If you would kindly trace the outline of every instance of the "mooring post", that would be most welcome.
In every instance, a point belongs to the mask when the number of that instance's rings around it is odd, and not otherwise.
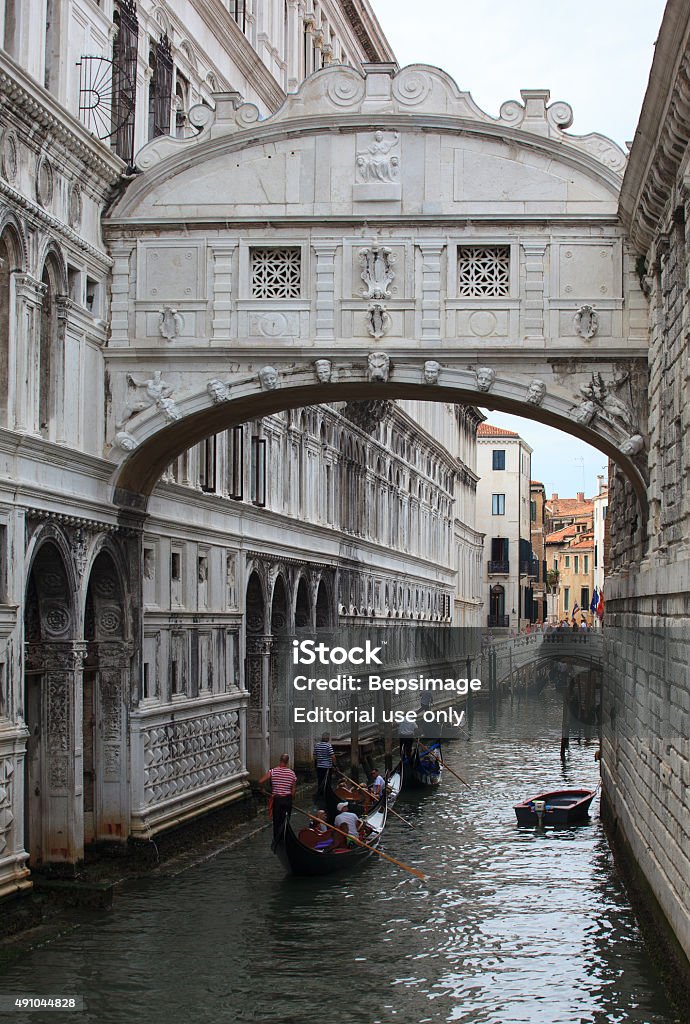
[[[569,699],[570,693],[570,683],[564,688],[563,701],[562,724],[562,731],[560,753],[561,760],[565,762],[565,754],[569,747],[570,711],[570,703]]]

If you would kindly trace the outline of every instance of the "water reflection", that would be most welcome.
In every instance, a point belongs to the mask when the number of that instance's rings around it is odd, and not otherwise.
[[[544,695],[503,707],[495,715],[476,707],[469,738],[447,748],[448,762],[471,784],[469,791],[447,773],[438,791],[404,795],[398,809],[417,827],[413,831],[394,819],[385,835],[385,851],[430,875],[424,884],[384,861],[369,864],[356,875],[311,880],[284,878],[265,832],[177,877],[133,883],[118,899],[111,914],[81,914],[73,920],[77,927],[15,961],[0,972],[0,992],[83,994],[89,1006],[78,1021],[124,1022],[134,1018],[173,1023],[229,1021],[239,1024],[315,1024],[329,1018],[352,1024],[459,1022],[637,1022],[667,1024],[675,1019],[649,963],[598,821],[598,800],[589,825],[542,831],[517,828],[511,805],[521,796],[562,785],[597,785],[598,775],[592,747],[574,747],[564,769],[558,759],[560,704]],[[33,1019],[13,1013],[14,1021]]]

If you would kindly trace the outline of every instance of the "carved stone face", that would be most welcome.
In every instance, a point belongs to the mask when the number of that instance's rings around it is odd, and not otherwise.
[[[331,378],[332,366],[330,361],[325,359],[317,359],[314,364],[316,375],[318,381],[324,383],[330,382]]]
[[[390,368],[390,360],[387,354],[383,352],[371,352],[368,357],[368,375],[370,381],[376,381],[387,382]]]
[[[137,446],[137,441],[133,436],[125,431],[119,431],[115,437],[115,444],[124,451],[133,451]]]
[[[424,382],[427,384],[434,384],[438,383],[439,376],[441,368],[440,364],[435,360],[429,360],[424,363]]]
[[[479,367],[476,372],[476,378],[478,390],[485,392],[491,388],[495,380],[496,375],[494,370],[489,367]]]
[[[628,456],[633,456],[638,454],[644,449],[644,441],[641,435],[635,434],[624,440],[619,447],[621,453]]]
[[[529,385],[527,393],[526,400],[529,404],[540,405],[545,397],[546,389],[545,382],[537,379],[535,379]]]
[[[207,383],[207,390],[211,398],[214,403],[221,403],[227,399],[227,387],[220,379],[213,379]]]
[[[573,418],[579,423],[587,425],[591,423],[597,412],[597,408],[594,402],[590,400],[587,400],[582,402],[580,406],[573,411]]]
[[[259,377],[262,387],[267,390],[272,390],[278,387],[278,374],[276,368],[269,366],[265,366],[259,370]]]

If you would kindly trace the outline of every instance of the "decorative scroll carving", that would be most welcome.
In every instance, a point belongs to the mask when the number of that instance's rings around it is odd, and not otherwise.
[[[575,332],[584,339],[589,340],[595,336],[599,327],[599,317],[597,312],[592,305],[585,304],[580,307],[575,314],[573,320]]]
[[[368,308],[366,320],[368,333],[375,339],[382,337],[389,329],[391,324],[391,318],[384,306],[379,303],[371,303]]]
[[[180,333],[183,327],[183,319],[176,309],[169,306],[165,306],[159,312],[159,332],[162,337],[168,340],[174,340]]]
[[[365,289],[361,295],[366,299],[379,299],[390,298],[390,288],[395,276],[392,266],[396,259],[395,255],[389,247],[373,245],[359,251],[359,262],[362,267],[361,278],[365,285]]]

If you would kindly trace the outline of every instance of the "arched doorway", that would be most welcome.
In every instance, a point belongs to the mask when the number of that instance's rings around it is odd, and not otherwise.
[[[81,703],[84,644],[74,641],[75,621],[74,588],[70,581],[64,556],[56,538],[44,542],[37,550],[29,573],[24,615],[25,657],[24,716],[29,732],[25,765],[25,844],[32,870],[46,865],[73,864],[83,856],[83,839],[80,797],[82,778],[81,745],[77,740],[81,732]]]
[[[269,725],[270,739],[270,759],[273,764],[285,750],[292,753],[291,724],[289,720],[290,704],[288,686],[288,664],[290,642],[287,637],[290,629],[289,605],[287,587],[283,576],[279,573],[275,580],[271,604],[271,631],[272,637],[270,661],[270,682],[269,691],[270,713]]]
[[[297,591],[295,607],[295,630],[307,630],[311,629],[312,623],[311,604],[307,582],[304,576],[300,576]]]
[[[251,777],[257,780],[266,769],[269,751],[268,744],[269,731],[268,710],[268,687],[271,640],[266,628],[266,606],[262,581],[257,571],[253,570],[249,576],[246,592],[246,636],[245,685],[249,692],[249,706],[247,720],[247,767]]]
[[[83,738],[83,815],[85,844],[101,841],[126,841],[128,816],[126,699],[129,691],[130,651],[127,642],[127,623],[121,580],[112,555],[102,550],[94,560],[89,579],[85,610],[84,637],[87,645],[83,682],[82,726]]]
[[[499,627],[508,626],[509,619],[505,611],[505,590],[502,585],[497,584],[491,587],[490,596],[490,608],[488,625],[491,627]]]
[[[332,620],[331,603],[329,597],[328,590],[325,581],[321,579],[318,586],[315,613],[315,624],[317,629],[328,629],[332,624]]]

